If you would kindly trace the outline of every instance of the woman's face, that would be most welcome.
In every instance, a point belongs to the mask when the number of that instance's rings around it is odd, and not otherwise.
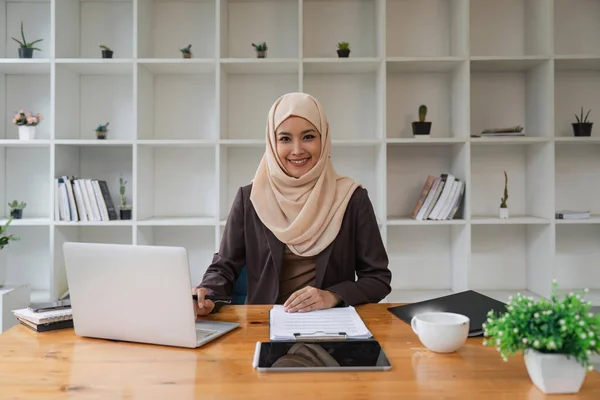
[[[310,171],[317,163],[320,157],[321,151],[321,138],[320,134],[313,124],[302,118],[298,117],[290,117],[280,124],[276,132],[276,148],[280,160],[290,175],[294,177],[298,178]]]

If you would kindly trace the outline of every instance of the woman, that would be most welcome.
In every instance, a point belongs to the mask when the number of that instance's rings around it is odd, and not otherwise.
[[[351,179],[337,175],[330,159],[331,143],[328,120],[319,102],[310,95],[302,93],[289,93],[279,98],[269,110],[266,133],[266,150],[251,185],[239,188],[228,217],[220,249],[215,255],[199,286],[192,291],[199,296],[195,308],[198,316],[205,315],[213,311],[214,303],[206,295],[231,295],[236,280],[242,268],[247,267],[247,304],[283,304],[288,312],[304,312],[344,305],[353,305],[381,301],[390,291],[391,272],[388,268],[388,257],[381,238],[373,208],[366,191]]]

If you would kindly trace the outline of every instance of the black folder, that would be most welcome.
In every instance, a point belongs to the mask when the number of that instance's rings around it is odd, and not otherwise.
[[[471,290],[461,292],[428,300],[399,306],[387,308],[391,313],[400,319],[409,324],[413,316],[426,312],[449,312],[461,314],[469,317],[470,321],[469,336],[479,336],[483,334],[482,324],[486,321],[488,312],[492,310],[496,313],[502,313],[506,311],[506,304],[478,292]]]

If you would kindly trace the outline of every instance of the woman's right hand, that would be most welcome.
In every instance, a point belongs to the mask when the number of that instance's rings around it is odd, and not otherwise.
[[[215,305],[213,301],[205,299],[205,297],[209,292],[204,288],[192,288],[192,294],[197,294],[198,300],[194,302],[194,309],[196,317],[205,316],[209,314],[214,309]]]

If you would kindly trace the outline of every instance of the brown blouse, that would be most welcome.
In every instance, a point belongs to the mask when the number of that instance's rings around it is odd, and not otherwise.
[[[280,280],[279,293],[277,300],[277,304],[283,304],[292,293],[306,286],[315,286],[316,268],[316,256],[310,257],[304,257],[296,255],[290,250],[288,246],[284,246],[284,258],[283,262],[282,275]]]

